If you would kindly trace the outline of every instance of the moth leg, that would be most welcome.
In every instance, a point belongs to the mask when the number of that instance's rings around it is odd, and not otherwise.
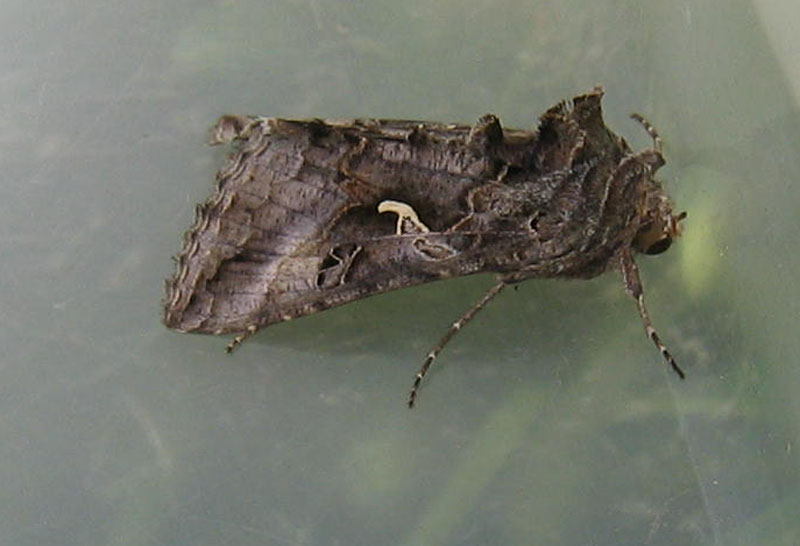
[[[666,163],[662,155],[663,141],[657,131],[643,115],[634,112],[630,117],[642,125],[653,141],[653,149],[643,151],[638,154],[641,159],[651,166],[652,172],[656,171]]]
[[[629,116],[636,121],[641,124],[648,133],[652,139],[654,148],[657,152],[662,152],[663,141],[657,131],[652,125],[645,117],[637,113],[633,113]]]
[[[625,249],[620,256],[620,266],[627,293],[636,300],[639,313],[648,337],[652,340],[666,361],[681,379],[685,379],[685,374],[679,366],[668,349],[661,340],[652,324],[645,306],[644,299],[643,290],[637,267],[630,249]]]
[[[428,354],[420,369],[416,375],[408,400],[408,407],[413,408],[421,382],[427,373],[431,365],[438,355],[444,348],[457,332],[461,330],[487,303],[501,292],[507,285],[506,281],[501,281],[488,290],[479,301],[468,310],[455,322],[450,327],[446,333],[435,347]]]
[[[430,231],[428,227],[420,221],[416,211],[409,205],[402,202],[391,200],[385,200],[378,204],[378,213],[390,212],[398,215],[396,234],[401,235],[411,233],[426,233]]]
[[[248,338],[254,334],[258,331],[258,327],[255,325],[249,325],[246,330],[242,333],[238,335],[227,345],[225,350],[229,354],[231,353]]]

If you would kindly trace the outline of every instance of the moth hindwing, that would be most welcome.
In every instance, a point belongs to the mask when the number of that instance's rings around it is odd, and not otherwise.
[[[452,277],[492,271],[499,282],[455,323],[423,362],[409,397],[409,407],[414,405],[419,385],[434,359],[455,333],[508,284],[531,278],[591,278],[613,268],[621,271],[626,291],[634,298],[647,333],[679,377],[684,375],[650,323],[633,253],[663,253],[679,233],[685,213],[673,214],[672,203],[653,174],[664,164],[659,135],[642,116],[634,115],[652,137],[653,147],[637,152],[604,125],[601,110],[601,87],[545,111],[536,131],[505,129],[494,115],[482,116],[474,126],[393,120],[292,120],[224,115],[213,130],[213,143],[235,142],[234,154],[218,174],[216,192],[197,208],[196,224],[187,232],[175,276],[166,282],[165,325],[184,332],[237,333],[228,350],[261,328],[386,291]]]

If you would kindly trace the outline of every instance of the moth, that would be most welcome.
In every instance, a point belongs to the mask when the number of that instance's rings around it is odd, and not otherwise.
[[[237,333],[226,349],[230,351],[261,328],[391,290],[453,277],[488,272],[497,274],[497,283],[453,324],[426,357],[413,382],[407,405],[414,405],[422,381],[434,360],[455,334],[508,285],[532,278],[592,278],[610,269],[620,270],[627,293],[635,300],[647,335],[681,379],[685,375],[650,323],[634,254],[662,254],[680,233],[685,213],[674,214],[672,202],[654,175],[665,163],[660,135],[641,115],[632,115],[650,135],[653,146],[637,152],[604,125],[601,109],[602,87],[558,104],[543,114],[535,131],[503,128],[495,115],[485,114],[472,126],[414,121],[367,119],[343,120],[296,120],[224,115],[212,131],[212,144],[236,143],[228,163],[218,173],[215,193],[197,208],[195,225],[187,232],[174,277],[166,282],[165,325],[180,331],[212,334]]]

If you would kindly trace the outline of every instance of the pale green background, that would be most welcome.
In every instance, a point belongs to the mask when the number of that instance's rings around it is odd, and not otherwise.
[[[0,545],[47,545],[659,545],[800,545],[800,357],[798,259],[800,46],[797,1],[476,1],[52,1],[5,0],[0,21],[0,279]],[[207,128],[222,112],[297,117],[381,116],[470,122],[490,110],[507,125],[531,128],[545,107],[603,83],[607,123],[638,147],[648,145],[647,134],[626,117],[633,109],[647,115],[665,137],[668,165],[661,174],[679,207],[689,211],[685,235],[668,254],[639,258],[652,318],[689,377],[679,383],[644,335],[636,311],[615,273],[589,282],[530,281],[496,299],[444,352],[413,412],[403,404],[419,362],[449,324],[493,282],[484,275],[392,293],[265,330],[231,358],[222,353],[226,339],[168,333],[160,323],[162,285],[197,202],[204,200],[227,151],[203,146]]]

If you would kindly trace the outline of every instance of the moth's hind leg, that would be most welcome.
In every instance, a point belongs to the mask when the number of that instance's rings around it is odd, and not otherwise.
[[[438,355],[453,337],[459,331],[492,299],[500,293],[507,284],[504,280],[500,282],[488,290],[480,300],[468,310],[455,322],[450,327],[446,333],[439,342],[428,354],[420,369],[416,375],[408,400],[408,407],[413,408],[417,397],[419,388],[423,379],[427,373],[431,365]]]
[[[620,256],[620,266],[627,293],[636,300],[639,313],[647,334],[659,350],[666,361],[681,379],[685,379],[685,372],[680,368],[670,352],[661,340],[652,324],[645,306],[642,286],[639,276],[638,269],[633,258],[631,249],[625,249]]]
[[[254,334],[258,331],[258,326],[254,325],[249,325],[245,331],[238,335],[229,343],[227,345],[225,349],[226,353],[230,354],[231,353],[248,338]]]

